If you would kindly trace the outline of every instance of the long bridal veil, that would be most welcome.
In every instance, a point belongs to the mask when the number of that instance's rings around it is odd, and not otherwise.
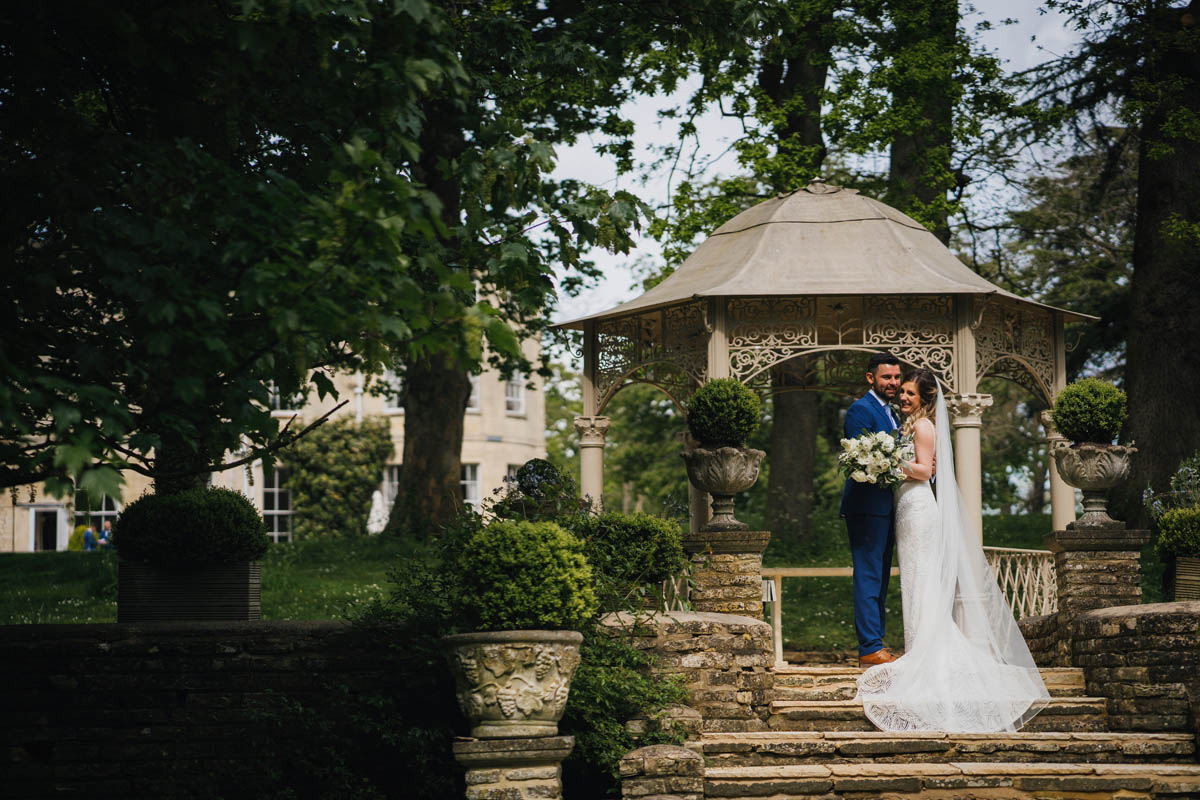
[[[974,542],[966,523],[955,473],[947,406],[939,388],[936,407],[936,503],[924,523],[933,526],[932,562],[923,573],[931,577],[915,587],[918,624],[903,656],[897,661],[869,668],[859,679],[859,696],[869,719],[884,730],[968,732],[1011,732],[1021,728],[1046,705],[1050,697],[1025,641],[979,545]]]

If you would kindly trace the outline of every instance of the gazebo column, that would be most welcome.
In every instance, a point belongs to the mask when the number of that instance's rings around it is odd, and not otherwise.
[[[610,421],[608,417],[598,415],[599,405],[596,389],[596,369],[598,361],[595,321],[585,323],[584,334],[582,387],[583,391],[583,415],[574,418],[574,426],[580,437],[580,491],[582,496],[589,498],[593,513],[602,512],[603,474],[603,450]]]
[[[1075,493],[1073,488],[1065,483],[1054,466],[1051,454],[1058,444],[1068,441],[1053,426],[1050,411],[1043,411],[1039,416],[1045,432],[1045,441],[1047,446],[1048,472],[1049,476],[1052,529],[1056,531],[1066,529],[1067,525],[1075,521]]]
[[[605,416],[580,416],[574,418],[574,427],[580,435],[580,456],[581,470],[580,489],[582,496],[589,498],[593,512],[599,513],[602,509],[603,475],[603,451],[605,443],[606,432],[610,424],[609,418]]]
[[[981,431],[983,410],[993,404],[992,396],[987,394],[972,393],[952,395],[946,398],[954,434],[955,474],[964,505],[965,522],[971,529],[976,541],[982,546],[982,491],[981,468]]]

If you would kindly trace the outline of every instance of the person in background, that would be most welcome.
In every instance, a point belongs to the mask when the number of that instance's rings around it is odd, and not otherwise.
[[[99,541],[99,545],[101,549],[108,549],[113,547],[112,536],[112,525],[111,521],[106,519],[103,523],[103,527]]]
[[[97,540],[93,525],[89,524],[84,531],[83,536],[83,551],[93,551],[97,550]]]

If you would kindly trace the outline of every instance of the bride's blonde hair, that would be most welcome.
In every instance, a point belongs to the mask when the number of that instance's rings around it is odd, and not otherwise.
[[[901,434],[906,435],[912,435],[917,420],[924,418],[930,419],[931,422],[935,422],[938,387],[936,376],[929,370],[925,368],[916,368],[908,372],[902,379],[901,384],[916,383],[917,395],[920,400],[920,406],[912,411],[906,418],[901,428]]]

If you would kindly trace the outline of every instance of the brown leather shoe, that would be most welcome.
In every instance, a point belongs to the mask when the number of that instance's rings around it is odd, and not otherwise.
[[[863,668],[891,662],[897,660],[898,656],[886,647],[880,650],[866,655],[859,658],[859,667]]]

